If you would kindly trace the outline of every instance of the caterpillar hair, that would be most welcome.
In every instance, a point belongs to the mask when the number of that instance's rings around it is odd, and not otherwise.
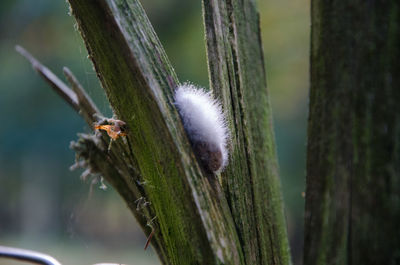
[[[228,154],[227,143],[229,139],[229,131],[222,107],[219,101],[213,98],[210,92],[206,92],[203,88],[199,88],[189,83],[185,83],[177,88],[175,92],[175,104],[181,117],[185,129],[197,157],[200,162],[208,171],[216,173],[222,171],[228,162]]]

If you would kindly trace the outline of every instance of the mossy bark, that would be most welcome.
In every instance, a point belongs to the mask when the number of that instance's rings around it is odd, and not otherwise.
[[[92,164],[102,172],[106,172],[106,178],[123,197],[132,210],[140,200],[150,202],[145,208],[144,217],[155,230],[155,235],[151,241],[164,264],[241,264],[241,252],[240,245],[226,201],[214,176],[208,176],[197,163],[173,102],[173,92],[179,83],[175,73],[141,5],[137,1],[69,0],[72,12],[76,18],[90,56],[116,116],[128,125],[127,145],[121,139],[115,144],[125,146],[120,154],[114,152],[112,157],[103,156],[103,160],[99,160],[100,156],[94,157]],[[101,164],[101,161],[110,162],[116,172]]]
[[[311,81],[308,143],[304,265],[345,264],[400,264],[400,81],[400,5],[397,0],[381,1],[360,1],[356,0],[334,1],[312,0],[311,67]]]
[[[223,187],[229,203],[245,256],[246,264],[291,264],[283,206],[273,130],[271,110],[268,96],[263,54],[260,35],[259,18],[255,2],[250,0],[245,1],[229,0],[203,0],[203,6],[211,90],[222,99],[232,133],[232,147],[231,164],[222,176]]]

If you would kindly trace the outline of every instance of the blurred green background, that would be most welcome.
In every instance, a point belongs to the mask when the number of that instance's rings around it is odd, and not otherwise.
[[[135,265],[142,264],[160,264],[152,250],[143,251],[146,239],[122,201],[110,187],[103,191],[98,184],[85,183],[79,178],[80,170],[72,172],[67,168],[74,163],[74,154],[69,148],[69,142],[76,139],[76,133],[90,131],[79,116],[51,90],[45,82],[33,71],[28,62],[15,52],[14,46],[19,43],[62,78],[62,67],[67,66],[75,73],[103,113],[111,115],[107,100],[100,86],[72,17],[68,15],[68,4],[63,0],[1,0],[0,5],[0,122],[2,128],[0,132],[0,245],[26,248],[44,252],[54,256],[64,264],[91,264],[99,262],[115,262]],[[301,264],[304,200],[301,194],[304,190],[308,83],[309,23],[309,0],[264,0],[258,2],[261,18],[261,26],[267,73],[268,85],[272,105],[286,215],[294,264]],[[208,88],[208,81],[201,7],[201,1],[173,0],[144,0],[143,4],[158,34],[181,81],[188,80]],[[13,262],[8,263],[0,258],[0,264],[21,264]]]

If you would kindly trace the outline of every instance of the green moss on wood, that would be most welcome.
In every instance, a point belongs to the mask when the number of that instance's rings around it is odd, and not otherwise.
[[[213,181],[214,177],[207,178],[198,165],[192,151],[173,103],[173,91],[179,82],[155,33],[138,1],[99,1],[95,0],[85,1],[70,0],[71,7],[99,77],[117,117],[127,123],[128,129],[127,140],[131,149],[128,161],[134,161],[137,168],[139,179],[132,179],[131,175],[120,175],[125,182],[147,183],[136,188],[143,189],[147,200],[151,202],[150,208],[155,214],[156,232],[152,241],[159,246],[157,250],[165,264],[241,264],[241,249],[225,199],[215,189]],[[128,204],[132,204],[131,198],[124,197],[125,192],[120,192]]]
[[[399,71],[400,54],[399,1],[369,2],[351,0],[336,2],[312,0],[311,71],[310,111],[308,137],[307,182],[305,228],[305,249],[304,264],[396,264],[400,262],[400,155],[399,144],[400,110],[399,106],[400,94]]]
[[[226,196],[230,205],[245,256],[246,264],[291,264],[285,222],[273,131],[271,113],[266,86],[266,80],[262,49],[260,37],[259,18],[254,1],[228,1],[204,0],[203,5],[206,34],[209,70],[211,87],[216,95],[222,98],[225,110],[228,114],[232,136],[232,160],[226,171],[222,176]]]

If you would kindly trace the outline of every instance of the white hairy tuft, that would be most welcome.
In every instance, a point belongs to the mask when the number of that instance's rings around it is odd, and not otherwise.
[[[193,146],[196,154],[205,166],[212,172],[217,172],[221,170],[227,165],[228,157],[227,142],[229,138],[229,133],[223,111],[220,103],[212,97],[211,92],[206,92],[203,88],[198,88],[189,83],[185,83],[177,88],[175,92],[175,103],[183,122],[184,127]],[[215,161],[209,161],[213,159]]]

